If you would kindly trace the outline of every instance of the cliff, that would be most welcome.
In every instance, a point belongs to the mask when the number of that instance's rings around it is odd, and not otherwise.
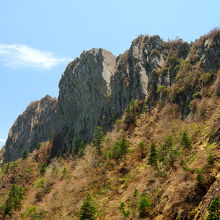
[[[39,140],[44,141],[48,140],[52,135],[54,123],[57,100],[47,95],[39,101],[32,102],[23,113],[19,115],[17,119],[10,130],[8,136],[4,149],[3,158],[3,162],[13,161],[22,156],[23,152],[26,150],[30,152],[37,148],[37,144]]]
[[[109,52],[103,49],[93,49],[89,51],[84,51],[80,57],[69,63],[59,83],[59,96],[57,101],[50,99],[47,97],[38,102],[31,104],[23,114],[19,116],[10,131],[5,145],[4,162],[15,160],[20,157],[25,149],[31,152],[35,149],[38,143],[50,138],[51,134],[55,140],[52,155],[58,155],[68,150],[72,145],[75,139],[79,138],[85,141],[91,141],[95,126],[102,126],[105,131],[110,130],[113,123],[120,117],[132,99],[141,99],[146,101],[148,112],[160,101],[166,102],[171,99],[181,106],[183,117],[186,117],[190,112],[189,105],[192,99],[193,93],[201,87],[198,83],[200,73],[195,77],[193,76],[187,88],[183,85],[185,81],[181,79],[184,72],[193,72],[210,71],[218,69],[219,65],[219,55],[220,51],[219,36],[219,31],[215,31],[210,34],[201,38],[191,45],[179,39],[169,42],[165,42],[158,36],[140,36],[132,42],[130,49],[120,56],[116,57]],[[186,90],[171,89],[172,85],[185,88]],[[169,96],[166,96],[169,89],[170,91]],[[192,64],[194,68],[188,68]],[[179,72],[181,72],[178,77],[176,77]]]
[[[180,39],[173,41],[165,42],[158,36],[140,36],[133,41],[129,50],[117,57],[103,49],[94,49],[84,52],[66,67],[59,84],[59,96],[57,100],[47,96],[39,101],[31,103],[15,122],[11,129],[5,146],[1,153],[4,163],[0,169],[0,219],[79,219],[79,214],[87,211],[85,204],[90,204],[94,211],[89,215],[96,215],[97,219],[123,219],[186,220],[219,219],[220,213],[219,175],[220,137],[220,30],[215,30],[190,44]],[[102,126],[106,134],[99,133],[94,136],[96,126]],[[18,159],[26,149],[30,153]],[[87,197],[94,198],[87,203]]]

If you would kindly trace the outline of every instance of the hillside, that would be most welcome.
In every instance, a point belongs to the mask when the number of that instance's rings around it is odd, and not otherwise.
[[[220,157],[219,145],[220,135],[220,30],[215,30],[190,44],[180,39],[173,41],[165,42],[158,36],[140,36],[132,42],[130,49],[118,57],[103,49],[93,49],[82,53],[80,57],[69,63],[59,83],[60,90],[58,100],[47,96],[41,100],[31,103],[18,118],[10,130],[8,139],[1,153],[0,219],[46,219],[50,220],[87,219],[82,217],[82,210],[88,211],[89,203],[93,209],[88,219],[151,219],[160,220],[220,219],[220,181],[219,183]],[[81,208],[87,203],[86,209]],[[97,217],[91,217],[93,212]]]

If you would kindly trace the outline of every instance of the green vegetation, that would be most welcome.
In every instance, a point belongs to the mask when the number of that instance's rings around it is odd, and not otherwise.
[[[43,163],[40,167],[39,170],[42,176],[45,172],[48,164],[47,163]]]
[[[150,197],[145,194],[144,194],[140,197],[139,202],[138,208],[139,212],[139,217],[143,218],[147,216],[149,209],[151,206],[152,205]]]
[[[157,88],[157,93],[165,94],[164,93],[166,92],[167,88],[166,86],[162,85]]]
[[[184,170],[189,171],[190,169],[189,168],[184,160],[181,160],[179,164],[180,164],[180,165]]]
[[[158,158],[160,162],[162,162],[166,160],[166,157],[169,150],[170,149],[173,147],[173,135],[172,137],[171,135],[167,137],[164,143],[160,148],[158,154]]]
[[[22,159],[27,159],[28,155],[28,151],[26,150],[25,150],[22,155]]]
[[[126,206],[124,202],[121,202],[119,209],[121,212],[125,220],[128,216],[129,218],[130,213],[129,209],[126,209]]]
[[[155,143],[152,143],[150,146],[150,153],[148,159],[148,164],[153,166],[157,167],[157,157],[158,159],[157,154],[156,147]]]
[[[214,163],[216,159],[215,155],[211,153],[209,153],[208,158],[208,163],[210,164],[214,164]]]
[[[44,188],[45,182],[45,178],[43,177],[38,180],[37,181],[35,184],[36,187],[40,188]]]
[[[23,199],[25,191],[23,187],[15,184],[12,184],[10,190],[8,194],[8,196],[3,206],[3,217],[10,216],[12,215],[12,211],[15,210],[19,209],[21,204],[21,200]]]
[[[196,177],[196,181],[197,180],[199,184],[203,185],[205,181],[204,178],[203,174],[203,170],[199,169],[196,169],[196,175],[197,173]]]
[[[139,104],[137,100],[131,100],[127,107],[125,111],[125,117],[124,121],[126,125],[134,124],[135,123],[137,114],[140,112],[140,108],[141,109]]]
[[[116,141],[115,145],[111,148],[109,153],[109,157],[113,159],[119,159],[124,157],[129,151],[129,147],[130,143],[124,138],[121,139],[117,141]]]
[[[216,198],[214,198],[210,203],[208,207],[208,211],[209,213],[206,219],[207,220],[219,220],[220,218],[220,198],[218,197]]]
[[[192,144],[192,140],[191,140],[186,132],[185,132],[181,135],[180,139],[180,143],[182,147],[188,149],[186,148],[190,148]]]
[[[86,143],[82,140],[80,138],[76,138],[73,144],[72,148],[71,148],[69,153],[70,153],[71,155],[72,151],[76,154],[77,152],[79,154],[82,148],[83,149],[84,148]]]
[[[96,151],[100,156],[102,152],[101,151],[101,146],[104,139],[104,135],[103,128],[99,126],[97,127],[95,127],[93,138],[93,145],[96,149]]]
[[[160,148],[158,152],[158,158],[160,163],[162,163],[163,168],[167,169],[172,168],[174,168],[174,163],[177,155],[177,151],[175,147],[174,146],[174,137],[171,135],[165,139],[164,143]]]
[[[87,194],[82,205],[81,205],[79,213],[80,220],[93,220],[97,219],[97,208],[94,201],[93,197],[89,194]]]
[[[45,212],[44,210],[39,208],[36,206],[30,206],[22,215],[23,218],[27,218],[31,220],[44,220],[45,218]]]
[[[201,84],[205,86],[211,83],[212,79],[212,74],[208,73],[203,73],[200,77],[200,82],[203,83]]]
[[[179,103],[180,99],[185,95],[185,88],[183,87],[177,87],[173,89],[173,92],[171,96],[172,102],[177,103]]]
[[[180,64],[180,60],[178,58],[174,56],[170,56],[168,59],[169,66],[170,64],[172,67],[176,67],[175,66]]]
[[[193,99],[200,99],[201,97],[200,92],[195,92],[192,96]]]
[[[17,166],[17,162],[8,162],[4,164],[1,168],[1,170],[4,175],[8,174],[8,172],[9,172],[11,168],[15,168]]]

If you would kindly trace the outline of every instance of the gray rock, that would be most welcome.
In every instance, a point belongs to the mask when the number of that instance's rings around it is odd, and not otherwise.
[[[18,117],[9,132],[8,137],[6,143],[4,147],[3,162],[13,161],[22,156],[23,152],[26,150],[31,153],[36,147],[38,142],[42,141],[46,141],[52,134],[52,130],[54,122],[55,116],[55,112],[57,100],[47,95],[39,101],[32,102],[22,114],[18,116]]]
[[[167,63],[168,57],[175,57],[179,60],[189,59],[191,51],[195,50],[186,43],[181,40],[177,40],[173,42],[163,42],[159,36],[145,36],[141,35],[132,42],[130,49],[120,56],[116,57],[106,50],[102,49],[93,49],[82,53],[80,57],[69,63],[61,78],[59,85],[59,95],[58,100],[52,98],[48,96],[37,102],[32,103],[23,114],[19,116],[10,130],[8,138],[3,151],[3,162],[15,160],[20,157],[26,148],[29,152],[34,150],[38,142],[44,141],[53,136],[54,142],[52,149],[52,157],[64,152],[72,146],[74,139],[79,138],[89,142],[92,138],[95,126],[102,126],[105,131],[110,130],[115,120],[121,116],[125,109],[132,99],[143,99],[150,109],[154,106],[161,97],[157,92],[157,88],[162,85],[167,87],[172,85],[175,80],[176,72]],[[207,69],[212,63],[211,57],[218,58],[220,53],[219,44],[219,34],[216,38],[203,40],[202,51],[198,50],[200,61]],[[167,71],[162,74],[160,73],[162,67],[167,67]]]

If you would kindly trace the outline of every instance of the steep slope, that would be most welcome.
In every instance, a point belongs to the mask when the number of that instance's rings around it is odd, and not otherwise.
[[[219,173],[220,109],[220,31],[214,30],[191,44],[178,40],[167,42],[162,41],[159,36],[140,36],[132,42],[130,49],[123,54],[116,58],[108,51],[101,49],[94,49],[84,52],[67,66],[59,85],[60,91],[58,100],[53,100],[48,96],[28,108],[17,120],[14,125],[3,152],[4,162],[16,159],[21,156],[20,145],[23,150],[34,151],[28,157],[4,164],[0,171],[1,182],[0,187],[0,219],[79,219],[79,211],[88,192],[94,197],[97,216],[98,219],[153,219],[157,220],[168,219],[202,220],[211,215],[220,216]],[[100,142],[89,144],[93,137],[95,126],[102,126],[107,133],[104,137],[99,133]],[[14,191],[23,195],[17,203],[10,203],[13,199]],[[77,152],[70,149],[78,146],[82,148]],[[51,141],[39,144],[35,151],[37,143],[48,139]],[[209,208],[214,200],[215,206]]]
[[[58,143],[54,142],[54,146],[53,155],[57,155],[70,149],[75,139],[80,138],[86,141],[91,140],[94,129],[97,125],[103,126],[104,130],[109,130],[114,121],[121,116],[124,110],[132,99],[148,99],[149,109],[156,103],[158,95],[156,92],[158,86],[163,85],[168,86],[172,84],[174,80],[175,74],[173,70],[169,70],[166,75],[158,75],[159,71],[165,64],[168,57],[175,55],[176,59],[184,59],[188,53],[189,45],[179,40],[175,42],[167,43],[162,41],[159,36],[141,36],[132,42],[130,49],[123,54],[116,58],[108,51],[101,49],[94,49],[82,53],[80,57],[76,59],[68,65],[60,81],[59,86],[60,90],[56,110],[53,109],[50,118],[53,118],[52,126],[49,130],[55,139],[59,139]],[[16,140],[16,132],[11,132],[5,147],[4,162],[14,160],[21,156],[23,150],[26,149],[31,152],[36,147],[37,143],[45,140],[45,136],[50,137],[46,131],[44,136],[36,135],[30,131],[32,120],[28,120],[27,125],[22,127],[23,130],[20,134],[19,143]],[[17,127],[22,126],[22,117],[34,118],[39,116],[33,114],[33,112],[22,114],[15,123]],[[47,123],[43,129],[44,121],[40,122],[42,130],[48,130]]]
[[[180,104],[183,116],[189,114],[190,111],[189,106],[193,93],[200,90],[202,84],[211,82],[216,76],[209,71],[216,71],[219,66],[219,32],[215,31],[210,34],[203,37],[190,46],[181,40],[166,42],[162,41],[159,36],[141,36],[134,40],[129,50],[123,54],[116,58],[108,51],[101,49],[92,49],[91,51],[83,52],[80,57],[76,59],[68,65],[60,81],[59,86],[60,90],[57,105],[53,105],[51,111],[47,108],[46,114],[52,114],[46,116],[53,126],[50,128],[44,118],[35,120],[35,118],[39,118],[38,111],[32,110],[32,106],[25,113],[20,116],[11,130],[5,146],[4,161],[14,160],[21,156],[23,150],[26,149],[31,152],[36,147],[37,143],[44,140],[52,135],[56,139],[60,139],[58,146],[54,145],[54,156],[65,151],[72,146],[74,139],[80,138],[86,141],[90,141],[95,127],[99,125],[108,130],[114,122],[122,113],[132,99],[140,99],[147,100],[147,105],[150,110],[159,100],[163,101],[172,99],[176,103]],[[44,134],[36,135],[32,130],[33,126],[37,128],[37,123]],[[16,129],[22,129],[18,139]],[[175,81],[175,89],[169,88]],[[26,124],[23,127],[23,117]],[[203,81],[201,77],[204,72]],[[188,77],[183,77],[186,73]]]

